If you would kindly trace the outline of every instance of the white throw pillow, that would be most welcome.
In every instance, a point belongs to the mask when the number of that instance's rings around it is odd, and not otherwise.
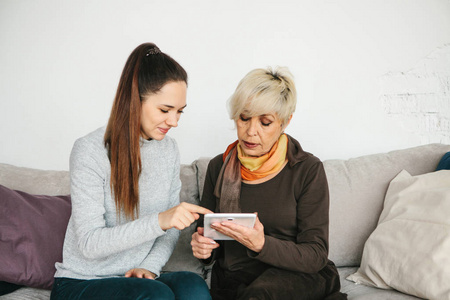
[[[450,170],[445,170],[412,177],[407,171],[403,170],[391,181],[385,198],[384,207],[379,219],[377,227],[367,240],[364,247],[361,265],[357,272],[346,278],[357,283],[384,289],[393,289],[419,297],[429,299],[450,300]]]

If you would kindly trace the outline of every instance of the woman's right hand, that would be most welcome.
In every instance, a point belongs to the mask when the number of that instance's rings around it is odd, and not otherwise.
[[[219,247],[220,245],[212,239],[203,236],[204,232],[204,228],[202,227],[198,227],[197,230],[192,236],[191,244],[193,253],[194,256],[199,259],[206,259],[210,257],[213,250]]]
[[[141,268],[135,268],[126,272],[125,275],[126,278],[134,277],[138,278],[155,279],[156,277],[157,276],[153,273],[145,269]]]
[[[193,222],[199,218],[199,214],[203,214],[212,213],[212,211],[200,206],[184,202],[163,212],[159,213],[158,218],[159,224],[162,230],[166,230],[171,228],[175,228],[181,230],[185,228],[190,226]]]

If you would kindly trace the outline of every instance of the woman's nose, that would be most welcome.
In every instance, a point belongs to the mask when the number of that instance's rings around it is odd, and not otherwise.
[[[249,122],[248,128],[247,129],[247,133],[249,136],[253,136],[257,134],[257,121],[252,118]]]
[[[178,123],[178,120],[179,118],[177,114],[170,114],[166,120],[166,124],[171,127],[177,127]]]

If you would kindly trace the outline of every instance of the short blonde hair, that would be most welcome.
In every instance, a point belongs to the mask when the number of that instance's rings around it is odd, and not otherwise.
[[[242,113],[245,112],[246,116],[251,117],[274,112],[281,121],[286,125],[290,117],[294,112],[296,107],[297,97],[293,76],[290,72],[287,67],[276,67],[273,69],[269,67],[266,69],[255,69],[251,71],[241,80],[232,96],[229,98],[229,108],[230,118],[237,121]]]

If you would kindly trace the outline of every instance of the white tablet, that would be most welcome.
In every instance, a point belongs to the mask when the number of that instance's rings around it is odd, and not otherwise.
[[[210,224],[216,223],[220,223],[226,221],[234,222],[234,223],[251,228],[254,226],[256,218],[256,214],[250,213],[217,213],[213,214],[204,214],[204,236],[216,240],[233,240],[232,238],[225,235],[211,228]]]

